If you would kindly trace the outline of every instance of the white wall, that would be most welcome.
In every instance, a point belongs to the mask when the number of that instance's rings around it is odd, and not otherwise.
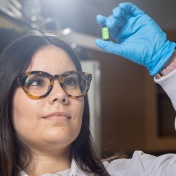
[[[97,149],[97,150],[100,155],[101,145],[101,120],[100,107],[101,109],[100,100],[100,90],[101,92],[100,85],[100,77],[101,75],[99,67],[99,63],[96,61],[81,61],[82,68],[84,72],[87,72],[92,74],[92,79],[90,87],[88,94],[88,97],[90,109],[90,126],[91,132],[95,142]]]

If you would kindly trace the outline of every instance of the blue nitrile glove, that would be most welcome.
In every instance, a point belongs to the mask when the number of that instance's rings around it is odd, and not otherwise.
[[[106,25],[109,29],[111,37],[114,38],[117,43],[110,41],[106,41],[99,39],[96,40],[96,45],[108,52],[114,54],[124,57],[134,62],[144,66],[148,68],[150,75],[154,75],[158,73],[166,63],[169,59],[175,50],[176,44],[166,39],[166,35],[160,28],[153,19],[152,19],[147,15],[140,9],[134,5],[130,3],[121,3],[118,7],[113,10],[113,14],[107,18],[103,16],[99,15],[97,17],[97,21],[100,26],[106,21]]]

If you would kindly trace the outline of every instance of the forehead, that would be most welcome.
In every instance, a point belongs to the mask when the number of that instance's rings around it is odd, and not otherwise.
[[[46,46],[48,47],[43,47],[37,50],[33,56],[31,62],[30,66],[28,67],[26,71],[43,71],[47,72],[51,74],[59,74],[63,73],[67,71],[76,70],[76,68],[71,58],[66,51],[62,49],[55,46]]]

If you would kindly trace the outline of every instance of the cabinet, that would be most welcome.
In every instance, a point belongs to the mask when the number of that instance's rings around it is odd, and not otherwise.
[[[146,127],[145,128],[145,149],[150,152],[150,151],[155,153],[176,152],[176,133],[174,125],[175,121],[176,114],[171,102],[167,95],[161,87],[161,86],[154,83],[153,82],[150,78],[147,73],[144,74],[145,84],[145,95],[144,93],[145,101],[145,112],[144,114]],[[169,40],[176,41],[176,33],[174,30],[173,30],[166,31]]]
[[[170,100],[167,95],[160,86],[154,83],[153,82],[148,76],[149,75],[145,75],[145,103],[146,101],[145,108],[145,119],[146,125],[145,132],[146,130],[145,137],[146,135],[145,145],[146,150],[154,152],[175,152],[176,150],[176,133],[174,127],[175,116],[175,112],[173,108]]]
[[[174,127],[175,115],[176,117],[175,111],[169,98],[162,88],[158,85],[156,85],[157,95],[156,94],[157,102],[157,109],[158,115],[157,113],[158,119],[157,118],[158,124],[158,135],[163,138],[172,137],[176,137],[176,132]]]
[[[101,90],[101,123],[102,149],[101,149],[103,156],[109,156],[117,152],[123,151],[129,153],[133,153],[134,150],[142,150],[147,153],[155,154],[159,154],[171,152],[176,152],[176,133],[174,127],[175,112],[171,104],[170,100],[160,86],[154,82],[153,77],[149,76],[148,70],[143,67],[128,61],[120,57],[109,54],[99,51],[85,49],[83,52],[89,52],[89,58],[97,61],[100,63],[101,77],[101,82],[100,86]]]

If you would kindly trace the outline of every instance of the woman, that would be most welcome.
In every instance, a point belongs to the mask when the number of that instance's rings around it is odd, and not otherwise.
[[[32,33],[20,38],[11,44],[2,54],[0,58],[0,85],[2,93],[0,95],[0,116],[1,120],[0,127],[0,157],[1,161],[0,168],[0,175],[4,176],[27,175],[40,175],[48,173],[56,174],[63,174],[58,171],[63,171],[72,175],[77,175],[81,174],[81,170],[87,174],[91,173],[95,175],[108,175],[108,174],[95,152],[89,127],[89,111],[87,95],[86,94],[89,88],[91,80],[91,74],[82,72],[79,60],[73,50],[66,43],[51,35],[36,33]],[[75,168],[76,164],[80,169],[79,174]]]
[[[0,102],[0,175],[5,176],[54,176],[58,175],[71,176],[84,176],[88,175],[107,176],[137,176],[166,175],[171,176],[176,174],[176,156],[173,154],[164,155],[160,157],[151,156],[139,151],[134,152],[132,159],[117,159],[109,163],[107,161],[103,162],[98,158],[95,152],[89,128],[89,115],[88,102],[86,94],[90,84],[92,74],[82,73],[80,64],[75,54],[69,46],[57,38],[53,36],[36,33],[32,33],[21,38],[12,43],[0,56],[0,85],[1,89]]]

